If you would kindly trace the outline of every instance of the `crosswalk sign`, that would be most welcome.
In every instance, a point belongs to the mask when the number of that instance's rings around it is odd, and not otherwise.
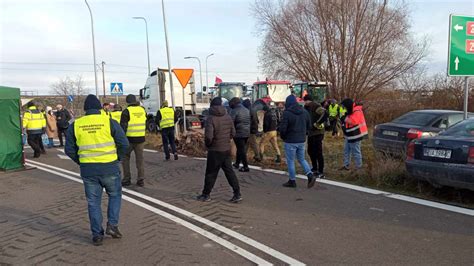
[[[110,94],[113,96],[122,96],[123,94],[123,83],[119,83],[113,82],[115,83],[110,83]]]

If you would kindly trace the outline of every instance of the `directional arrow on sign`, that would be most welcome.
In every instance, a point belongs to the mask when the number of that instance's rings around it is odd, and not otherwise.
[[[459,62],[460,62],[458,57],[456,57],[454,63],[455,61],[455,71],[459,70],[458,69]]]
[[[458,25],[460,24],[456,24],[454,27],[455,31],[458,32],[459,30],[463,30],[464,29],[463,26]]]

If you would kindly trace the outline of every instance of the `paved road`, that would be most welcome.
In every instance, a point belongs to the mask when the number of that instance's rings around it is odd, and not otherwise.
[[[205,161],[182,157],[179,161],[164,162],[161,153],[146,152],[146,188],[131,186],[125,193],[120,226],[125,236],[122,240],[106,239],[103,247],[94,247],[90,244],[86,206],[78,168],[71,160],[61,159],[63,153],[54,149],[38,160],[29,158],[30,164],[39,167],[34,170],[0,175],[0,263],[24,264],[39,263],[49,264],[53,263],[190,264],[366,264],[447,264],[473,265],[474,219],[470,216],[320,183],[313,189],[306,189],[304,180],[299,181],[297,190],[280,187],[287,177],[282,175],[254,170],[249,173],[238,173],[244,199],[240,205],[228,203],[231,193],[224,176],[220,175],[209,204],[197,202],[192,198],[201,191]]]

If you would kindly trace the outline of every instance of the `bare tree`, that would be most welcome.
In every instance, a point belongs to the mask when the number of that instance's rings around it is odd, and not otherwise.
[[[315,80],[328,81],[332,83],[331,95],[337,98],[348,97],[361,98],[394,82],[398,77],[412,68],[426,55],[427,41],[423,39],[417,43],[410,34],[410,26],[408,20],[408,8],[401,2],[390,2],[386,0],[282,0],[278,2],[267,0],[257,0],[253,8],[263,40],[260,49],[260,64],[264,71],[273,76],[310,81]]]
[[[78,75],[74,80],[67,76],[54,83],[50,86],[51,88],[51,93],[54,95],[64,96],[65,100],[69,96],[73,96],[74,100],[70,103],[70,109],[75,111],[75,113],[81,112],[81,109],[75,110],[78,104],[82,102],[85,95],[88,91],[84,87],[84,82],[82,76]]]

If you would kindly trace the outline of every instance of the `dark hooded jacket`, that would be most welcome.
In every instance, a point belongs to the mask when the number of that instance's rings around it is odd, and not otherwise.
[[[250,134],[257,134],[258,132],[258,126],[259,122],[258,121],[258,117],[256,112],[252,107],[251,103],[249,99],[247,99],[242,102],[243,106],[247,108],[249,110],[250,114],[251,123],[250,126]]]
[[[235,129],[236,132],[234,137],[237,138],[248,138],[250,134],[250,126],[251,122],[250,111],[241,104],[239,100],[232,99],[229,103],[229,105],[231,109],[230,116],[231,116],[234,123]]]
[[[296,102],[296,98],[292,95],[287,97],[282,119],[279,126],[279,132],[281,137],[285,143],[304,143],[306,140],[306,136],[311,127],[311,119],[309,113],[301,106]]]
[[[228,115],[224,106],[220,105],[211,106],[209,110],[209,115],[207,118],[205,128],[205,144],[209,151],[213,151],[228,152],[231,148],[230,143],[235,134],[235,130],[232,118]]]
[[[324,127],[324,121],[327,120],[327,116],[328,116],[325,109],[318,103],[314,102],[309,102],[311,103],[306,104],[304,108],[309,113],[311,120],[311,126],[309,131],[308,136],[323,135],[325,131]],[[323,125],[322,127],[318,128],[317,125]]]

